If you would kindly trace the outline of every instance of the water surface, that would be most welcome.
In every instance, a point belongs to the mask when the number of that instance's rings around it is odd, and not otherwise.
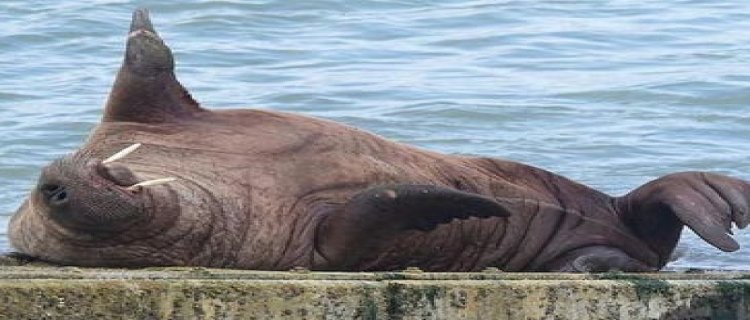
[[[0,184],[0,230],[34,184],[41,166],[79,146],[97,120],[120,60],[131,13],[136,6],[149,6],[157,29],[175,51],[179,78],[204,106],[216,108],[260,107],[324,117],[361,127],[392,139],[448,153],[487,155],[520,161],[554,171],[617,196],[651,179],[674,171],[705,170],[750,179],[750,16],[750,2],[678,1],[273,1],[4,1],[0,2]],[[749,269],[750,231],[739,231],[736,236],[745,248],[729,255],[713,248],[691,233],[685,234],[678,250],[682,257],[672,268]],[[1,233],[0,249],[9,248],[5,233]]]

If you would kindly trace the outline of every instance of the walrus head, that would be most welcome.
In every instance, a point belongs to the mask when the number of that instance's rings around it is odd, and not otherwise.
[[[124,166],[108,165],[99,160],[88,159],[79,153],[55,161],[43,169],[36,187],[32,192],[29,205],[40,213],[66,228],[75,229],[97,233],[119,230],[147,216],[146,198],[138,194],[137,189],[130,187],[137,184],[137,179],[131,171]]]
[[[129,126],[151,126],[171,121],[176,117],[188,118],[203,111],[176,79],[174,73],[174,61],[170,50],[153,29],[146,10],[140,9],[135,12],[128,37],[125,57],[110,94],[101,123],[83,147],[72,154],[54,161],[42,170],[38,182],[27,199],[12,218],[9,227],[9,236],[12,246],[22,254],[47,261],[66,264],[112,266],[185,265],[201,251],[192,246],[190,250],[180,250],[178,245],[172,250],[164,250],[165,246],[173,245],[188,232],[174,227],[180,219],[189,220],[203,209],[200,204],[192,206],[195,212],[187,212],[180,205],[179,194],[189,188],[176,179],[164,176],[159,164],[137,156],[140,145],[137,134],[130,134]],[[188,191],[197,202],[201,202],[200,192]],[[201,234],[197,228],[190,234]]]

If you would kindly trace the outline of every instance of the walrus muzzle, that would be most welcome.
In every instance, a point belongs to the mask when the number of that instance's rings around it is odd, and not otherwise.
[[[45,214],[56,223],[65,228],[95,232],[111,232],[123,229],[143,217],[146,196],[126,189],[137,183],[137,179],[133,173],[124,166],[103,164],[98,160],[89,160],[83,159],[79,156],[73,155],[56,161],[43,169],[36,187],[32,194],[32,204],[40,214]]]

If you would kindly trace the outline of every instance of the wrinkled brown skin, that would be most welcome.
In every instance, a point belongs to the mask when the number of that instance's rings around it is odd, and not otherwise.
[[[81,149],[43,169],[39,184],[12,219],[9,229],[11,244],[22,254],[61,264],[128,267],[173,265],[275,270],[303,267],[319,270],[394,270],[412,266],[431,271],[471,271],[493,266],[510,271],[647,271],[660,269],[668,260],[686,224],[708,241],[726,252],[739,247],[727,234],[733,222],[743,228],[748,222],[750,186],[744,181],[714,174],[693,172],[670,175],[653,181],[623,197],[612,197],[549,172],[525,165],[496,159],[446,155],[411,147],[335,122],[286,113],[256,110],[209,111],[198,106],[174,77],[171,53],[154,31],[144,9],[135,12],[126,57],[108,100],[103,118]],[[101,165],[101,160],[135,142],[144,144],[138,151],[111,165]],[[138,181],[173,176],[178,181],[130,192],[124,188]],[[45,197],[55,185],[67,187],[64,202],[53,209]]]

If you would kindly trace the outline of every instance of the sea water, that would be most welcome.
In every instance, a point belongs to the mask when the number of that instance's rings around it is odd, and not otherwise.
[[[9,218],[34,185],[41,167],[80,145],[100,117],[104,101],[121,59],[132,9],[143,6],[151,9],[154,25],[176,54],[178,77],[204,106],[217,109],[254,107],[301,113],[347,123],[398,141],[451,154],[484,155],[514,160],[544,168],[618,196],[658,176],[677,171],[702,170],[750,178],[750,1],[407,1],[385,0],[363,1],[128,1],[29,1],[3,0],[0,6],[0,251],[10,250],[5,231]],[[679,260],[669,265],[673,268],[749,269],[750,263],[750,230],[735,233],[743,247],[739,252],[723,253],[686,231],[678,249]]]

